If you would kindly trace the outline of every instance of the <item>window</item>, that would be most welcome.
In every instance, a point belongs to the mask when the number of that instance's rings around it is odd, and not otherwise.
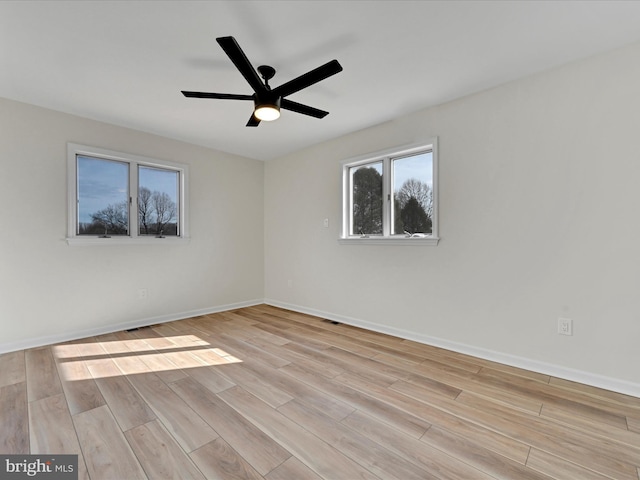
[[[73,144],[68,144],[69,207],[68,244],[105,244],[137,242],[152,243],[167,239],[174,241],[187,238],[186,206],[186,190],[189,170],[186,165]]]
[[[178,171],[164,168],[143,166],[138,165],[138,235],[155,235],[159,236],[166,235],[178,236],[180,232],[179,225],[179,184],[180,175]]]
[[[343,230],[341,241],[366,243],[437,244],[437,139],[432,139],[430,142],[416,146],[403,147],[350,160],[343,163]]]

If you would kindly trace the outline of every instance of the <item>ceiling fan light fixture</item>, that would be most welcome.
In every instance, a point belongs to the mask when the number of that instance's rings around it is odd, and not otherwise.
[[[280,116],[280,110],[278,106],[274,105],[259,105],[255,110],[255,115],[259,120],[264,121],[272,121],[278,119]]]
[[[280,118],[280,108],[276,105],[259,105],[256,109],[254,113],[257,119],[266,122],[270,122],[279,118]]]
[[[278,119],[280,116],[280,99],[278,99],[274,102],[264,102],[256,105],[254,112],[255,117],[262,121],[272,121]]]

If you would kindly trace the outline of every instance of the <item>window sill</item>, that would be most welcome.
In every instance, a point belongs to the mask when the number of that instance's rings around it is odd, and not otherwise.
[[[169,237],[159,238],[151,236],[149,237],[142,237],[114,236],[109,238],[91,237],[67,237],[66,240],[67,244],[71,246],[104,246],[127,245],[173,245],[186,244],[190,242],[190,237]]]
[[[350,245],[360,244],[371,245],[401,245],[405,246],[410,245],[415,246],[419,245],[426,246],[436,246],[439,241],[439,237],[427,237],[345,237],[337,239],[339,244]]]

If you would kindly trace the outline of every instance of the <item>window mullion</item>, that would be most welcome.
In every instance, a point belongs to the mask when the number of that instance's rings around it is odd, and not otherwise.
[[[382,176],[383,184],[383,236],[386,237],[390,236],[391,232],[391,184],[392,186],[391,177],[391,161],[389,157],[385,157],[383,160],[383,172]]]
[[[132,161],[129,165],[130,178],[129,181],[129,234],[132,239],[138,237],[139,230],[138,221],[138,164]]]

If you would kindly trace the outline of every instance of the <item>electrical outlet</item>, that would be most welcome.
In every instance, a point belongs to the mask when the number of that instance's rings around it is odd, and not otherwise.
[[[292,281],[290,278],[287,282],[287,284],[288,288],[292,288]]]
[[[566,318],[558,318],[558,334],[565,335],[572,335],[572,319]]]
[[[138,297],[140,300],[144,300],[148,298],[148,290],[144,288],[138,290]]]
[[[328,228],[329,226],[329,219],[327,218],[325,218],[323,224],[325,228]]]

